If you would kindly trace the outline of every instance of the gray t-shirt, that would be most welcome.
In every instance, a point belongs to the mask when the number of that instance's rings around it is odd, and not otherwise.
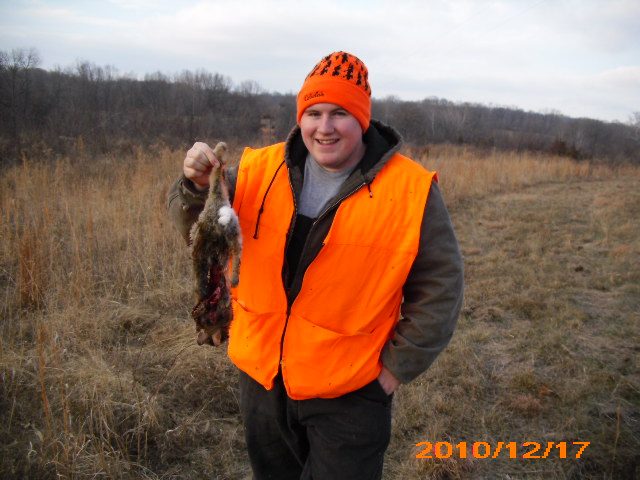
[[[303,186],[300,198],[300,204],[298,209],[298,213],[307,217],[314,219],[321,213],[328,202],[336,195],[343,183],[351,173],[355,167],[348,169],[335,172],[324,169],[309,153],[306,160]]]

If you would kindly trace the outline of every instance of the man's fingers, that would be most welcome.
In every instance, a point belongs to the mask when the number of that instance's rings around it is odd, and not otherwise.
[[[207,155],[207,151],[197,148],[195,149],[198,154],[196,157],[197,162],[205,168],[211,168],[212,166],[216,167],[219,165],[215,165],[218,163],[213,154]]]
[[[197,171],[202,172],[210,169],[212,164],[204,152],[200,149],[192,148],[188,153],[185,159],[184,163],[186,167],[191,168]]]
[[[209,184],[209,176],[212,168],[221,168],[221,157],[220,144],[216,146],[219,155],[205,143],[201,142],[196,142],[187,153],[183,163],[183,172],[186,177],[196,184],[197,190],[204,190]]]
[[[197,151],[196,159],[208,168],[212,167],[216,168],[220,168],[220,163],[213,150],[209,146],[208,144],[201,142],[196,142],[192,148],[196,153]]]
[[[184,173],[187,178],[192,179],[198,179],[207,177],[206,172],[205,170],[200,168],[198,169],[187,167],[184,168]]]

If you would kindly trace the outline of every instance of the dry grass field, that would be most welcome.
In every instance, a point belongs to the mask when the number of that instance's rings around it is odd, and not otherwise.
[[[385,466],[386,479],[625,480],[640,476],[640,167],[613,167],[554,157],[434,146],[406,151],[439,173],[466,262],[466,300],[459,326],[450,345],[428,372],[398,391],[394,399],[393,435]],[[245,479],[249,474],[238,408],[235,371],[223,348],[197,347],[189,312],[192,302],[188,251],[165,215],[165,192],[180,170],[183,153],[159,148],[134,152],[126,158],[79,158],[24,162],[0,173],[0,317],[0,479]],[[426,441],[437,447],[416,458],[427,446]]]

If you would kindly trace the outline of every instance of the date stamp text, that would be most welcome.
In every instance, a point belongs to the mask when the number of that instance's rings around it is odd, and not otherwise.
[[[510,458],[537,459],[543,459],[556,457],[561,459],[572,458],[580,458],[588,446],[590,442],[499,442],[493,444],[486,442],[468,442],[464,441],[456,444],[448,442],[419,442],[414,445],[423,449],[414,457],[423,459],[434,458],[442,459],[451,457],[484,459],[491,458],[495,459],[501,456]]]

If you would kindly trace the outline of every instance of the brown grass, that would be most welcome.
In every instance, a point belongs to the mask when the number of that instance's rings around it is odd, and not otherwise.
[[[485,152],[446,146],[406,151],[439,173],[466,260],[467,289],[465,308],[452,343],[432,368],[413,383],[400,389],[394,401],[394,433],[387,459],[385,478],[599,479],[632,478],[638,469],[640,382],[637,360],[640,301],[639,169],[616,169],[554,157]],[[165,215],[166,190],[179,171],[183,153],[159,148],[122,158],[34,161],[3,171],[0,181],[0,278],[2,287],[0,433],[0,478],[241,479],[249,475],[238,409],[235,369],[222,349],[195,346],[194,328],[188,313],[192,303],[188,253]],[[415,444],[423,441],[460,443],[592,441],[580,459],[553,456],[541,460],[464,458],[415,459],[420,450]]]

